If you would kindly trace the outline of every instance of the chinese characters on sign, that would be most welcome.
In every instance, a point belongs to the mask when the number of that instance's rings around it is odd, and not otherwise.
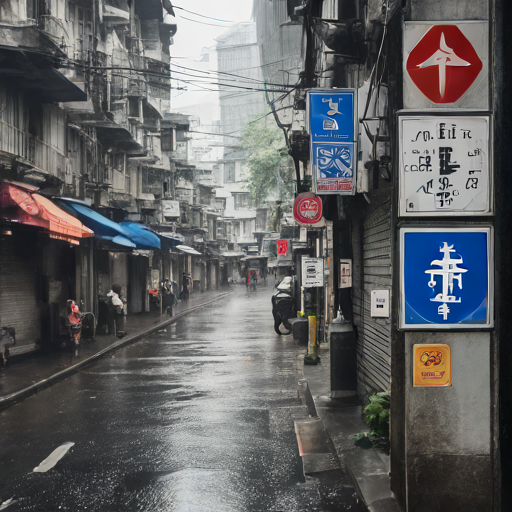
[[[311,160],[315,189],[318,194],[347,194],[352,195],[354,191],[354,176],[356,152],[355,145],[357,131],[355,127],[356,98],[354,90],[335,90],[309,91],[308,96],[308,115],[311,138]]]
[[[424,22],[406,22],[404,34],[404,107],[408,109],[436,108],[443,107],[487,109],[489,104],[488,77],[488,22],[459,22],[455,24]]]
[[[451,374],[451,351],[449,345],[441,344],[415,344],[413,358],[413,387],[446,387],[452,385]]]
[[[490,161],[490,121],[488,116],[427,116],[401,117],[399,123],[400,165],[400,216],[449,215],[483,215],[492,213]]]
[[[492,278],[491,227],[469,227],[467,228],[402,228],[400,232],[401,252],[401,301],[400,322],[401,328],[477,328],[492,326]]]

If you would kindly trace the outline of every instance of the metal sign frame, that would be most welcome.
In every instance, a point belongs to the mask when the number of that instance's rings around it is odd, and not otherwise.
[[[494,324],[494,233],[492,225],[449,227],[414,227],[400,228],[399,234],[400,246],[400,293],[399,330],[479,330],[492,328]],[[418,311],[412,307],[411,302],[415,305],[418,301],[414,296],[410,301],[406,294],[406,285],[415,291],[413,279],[406,275],[405,261],[409,264],[415,258],[405,254],[406,247],[405,236],[410,233],[423,234],[435,233],[460,234],[480,233],[485,235],[486,244],[485,251],[487,267],[480,270],[486,275],[478,274],[477,286],[483,286],[483,282],[479,283],[484,278],[486,286],[484,300],[477,302],[481,299],[475,293],[472,297],[478,307],[470,312],[472,316],[484,307],[485,318],[480,321],[464,320],[453,322],[431,321],[424,317],[421,323],[406,320],[406,315],[413,311],[417,318],[426,311]],[[439,284],[435,279],[443,274],[442,260],[430,261],[418,271],[425,279],[425,293],[421,300],[427,309],[431,301],[440,304],[436,317],[443,315],[439,308],[446,308],[461,303],[461,300],[443,300],[439,296],[444,294],[445,279],[442,275],[443,294],[438,294],[433,301],[434,288],[439,289]],[[447,289],[452,292],[462,290],[462,280],[469,264],[471,268],[472,263],[468,262],[465,253],[466,263],[462,262],[463,267],[457,268],[459,261],[451,261],[452,266],[446,268],[461,270],[461,272],[443,272],[451,277],[451,289],[449,284]],[[441,259],[441,251],[450,258],[449,252],[456,254],[457,248],[450,252],[445,241],[445,246],[439,248],[439,253],[435,254]],[[425,249],[425,245],[421,242],[419,252],[429,260],[431,257]],[[473,259],[481,256],[474,248],[470,255]],[[428,287],[432,288],[432,296],[427,297]],[[428,268],[428,264],[442,268],[438,269]],[[474,281],[471,281],[470,288],[474,287]],[[427,280],[430,273],[430,282]],[[466,289],[468,289],[466,277]]]
[[[403,36],[403,105],[406,110],[448,110],[459,109],[488,110],[490,106],[489,67],[490,63],[489,46],[489,22],[485,20],[472,20],[458,21],[403,21]],[[434,103],[422,93],[414,83],[407,70],[407,62],[410,54],[431,28],[439,25],[452,25],[457,27],[471,44],[483,64],[482,69],[476,79],[457,101],[450,103]]]
[[[355,195],[358,152],[357,148],[358,124],[357,89],[344,89],[311,89],[307,91],[306,112],[306,121],[310,134],[310,165],[315,193],[319,195]],[[348,112],[339,110],[340,102],[345,97],[351,100],[352,111],[349,119],[344,119],[340,130],[337,121],[343,121],[329,116],[339,114],[343,116]],[[325,161],[326,168],[325,173],[330,172],[329,169],[333,169],[333,174],[347,173],[347,176],[320,176],[319,160]],[[325,108],[329,109],[323,116],[319,113],[315,115],[315,110],[319,101],[328,104]],[[323,120],[322,126],[319,130],[318,122]],[[338,102],[332,99],[338,97]],[[335,132],[345,132],[336,134]]]
[[[399,111],[397,115],[399,155],[399,217],[466,216],[490,216],[494,214],[493,137],[493,121],[490,113],[460,112],[440,113],[430,112],[423,114]],[[481,206],[470,209],[473,200],[467,202],[469,207],[452,209],[448,206],[436,207],[437,196],[448,196],[455,191],[460,198],[460,189],[470,190],[475,188],[482,179],[487,190],[484,194],[479,193]],[[420,183],[415,193],[421,190],[430,197],[433,204],[430,208],[417,206],[416,198],[413,204],[408,194],[407,174],[405,169],[411,159],[411,154],[416,152],[417,156],[416,175],[430,179]],[[475,140],[473,131],[458,127],[453,129],[454,123],[464,120],[473,124],[485,122],[486,127],[485,140]],[[467,159],[466,166],[456,155],[452,155],[456,143],[459,157],[462,152],[467,151],[469,155],[465,158],[478,157],[474,168],[469,168],[474,164]],[[410,155],[405,152],[404,134],[409,137],[408,146],[420,138],[418,146],[422,149],[409,149]],[[411,135],[404,125],[416,121],[423,129]],[[439,138],[440,124],[444,124],[444,139]],[[440,169],[442,157],[446,167],[444,174]],[[459,182],[456,190],[453,185],[454,177]],[[461,202],[452,195],[450,201]],[[446,155],[441,156],[439,149],[445,150]],[[410,174],[410,182],[414,175]],[[454,136],[459,139],[449,139]],[[445,147],[439,148],[443,143]]]

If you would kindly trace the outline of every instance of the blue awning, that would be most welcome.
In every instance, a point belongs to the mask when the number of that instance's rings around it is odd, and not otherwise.
[[[137,244],[137,248],[142,249],[160,249],[161,245],[160,238],[145,226],[137,223],[129,222],[122,222],[120,225],[126,234],[128,238]]]
[[[73,199],[65,198],[54,198],[54,201],[64,208],[71,214],[77,218],[87,227],[93,230],[97,238],[111,241],[121,246],[148,250],[161,248],[159,237],[153,232],[141,224],[130,222],[117,223],[107,218],[95,211],[85,202]]]
[[[161,243],[161,248],[165,250],[171,250],[177,246],[183,243],[182,238],[175,237],[175,233],[167,232],[158,232],[157,235],[159,236]]]
[[[136,248],[137,244],[133,241],[118,223],[114,222],[91,209],[89,205],[81,201],[64,198],[53,198],[55,202],[69,213],[80,220],[86,226],[93,230],[96,238],[113,242],[124,247],[132,248]]]

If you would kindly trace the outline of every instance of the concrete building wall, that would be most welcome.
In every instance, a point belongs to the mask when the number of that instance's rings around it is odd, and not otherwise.
[[[492,356],[495,349],[491,332],[439,332],[404,332],[405,362],[404,375],[395,380],[403,379],[405,394],[405,448],[406,510],[415,512],[432,511],[451,511],[477,512],[495,510],[494,489],[496,474],[493,467],[493,440],[494,420],[492,412],[497,402],[493,386],[494,372]],[[488,1],[455,0],[447,3],[436,0],[409,0],[404,16],[405,21],[437,21],[488,20],[490,7]],[[413,345],[435,343],[447,344],[451,347],[452,367],[452,385],[448,387],[413,387]]]
[[[414,344],[441,343],[450,345],[452,360],[452,386],[435,388],[406,387],[406,425],[408,497],[407,511],[475,511],[492,510],[491,410],[491,366],[490,333],[458,333],[410,332],[405,334],[406,372],[408,382],[412,383],[413,368],[411,364]]]
[[[411,15],[411,20],[421,21],[464,20],[484,20],[489,18],[489,2],[486,0],[482,1],[460,0],[451,0],[448,2],[441,2],[438,0],[409,0]]]

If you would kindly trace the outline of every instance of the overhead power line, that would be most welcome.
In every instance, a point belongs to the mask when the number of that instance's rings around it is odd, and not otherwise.
[[[249,81],[244,80],[246,79],[235,80],[231,80],[224,78],[219,78],[215,81],[211,82],[211,80],[216,80],[213,78],[207,83],[212,83],[220,85],[218,86],[235,87],[245,87],[253,84]],[[280,84],[268,83],[263,82],[265,81],[258,81],[254,83],[254,87],[249,87],[252,89],[256,89],[256,86],[262,86],[269,85],[273,87],[278,87],[282,89],[284,87],[289,87],[293,90],[293,86],[284,86]],[[183,71],[173,70],[173,74],[178,74],[207,81],[207,77],[199,75],[196,75],[189,73]],[[245,86],[239,85],[234,85],[227,83],[230,82],[234,84],[239,83],[244,83],[245,81]],[[257,89],[260,90],[260,88]]]
[[[180,18],[189,21],[205,25],[214,26],[224,28],[229,28],[228,26],[210,23],[205,22],[188,18],[182,15],[181,14]]]
[[[227,20],[219,19],[203,15],[186,9],[178,6],[173,5],[174,9],[177,9],[182,10],[191,14],[216,21],[228,23],[235,23],[237,22]]]

